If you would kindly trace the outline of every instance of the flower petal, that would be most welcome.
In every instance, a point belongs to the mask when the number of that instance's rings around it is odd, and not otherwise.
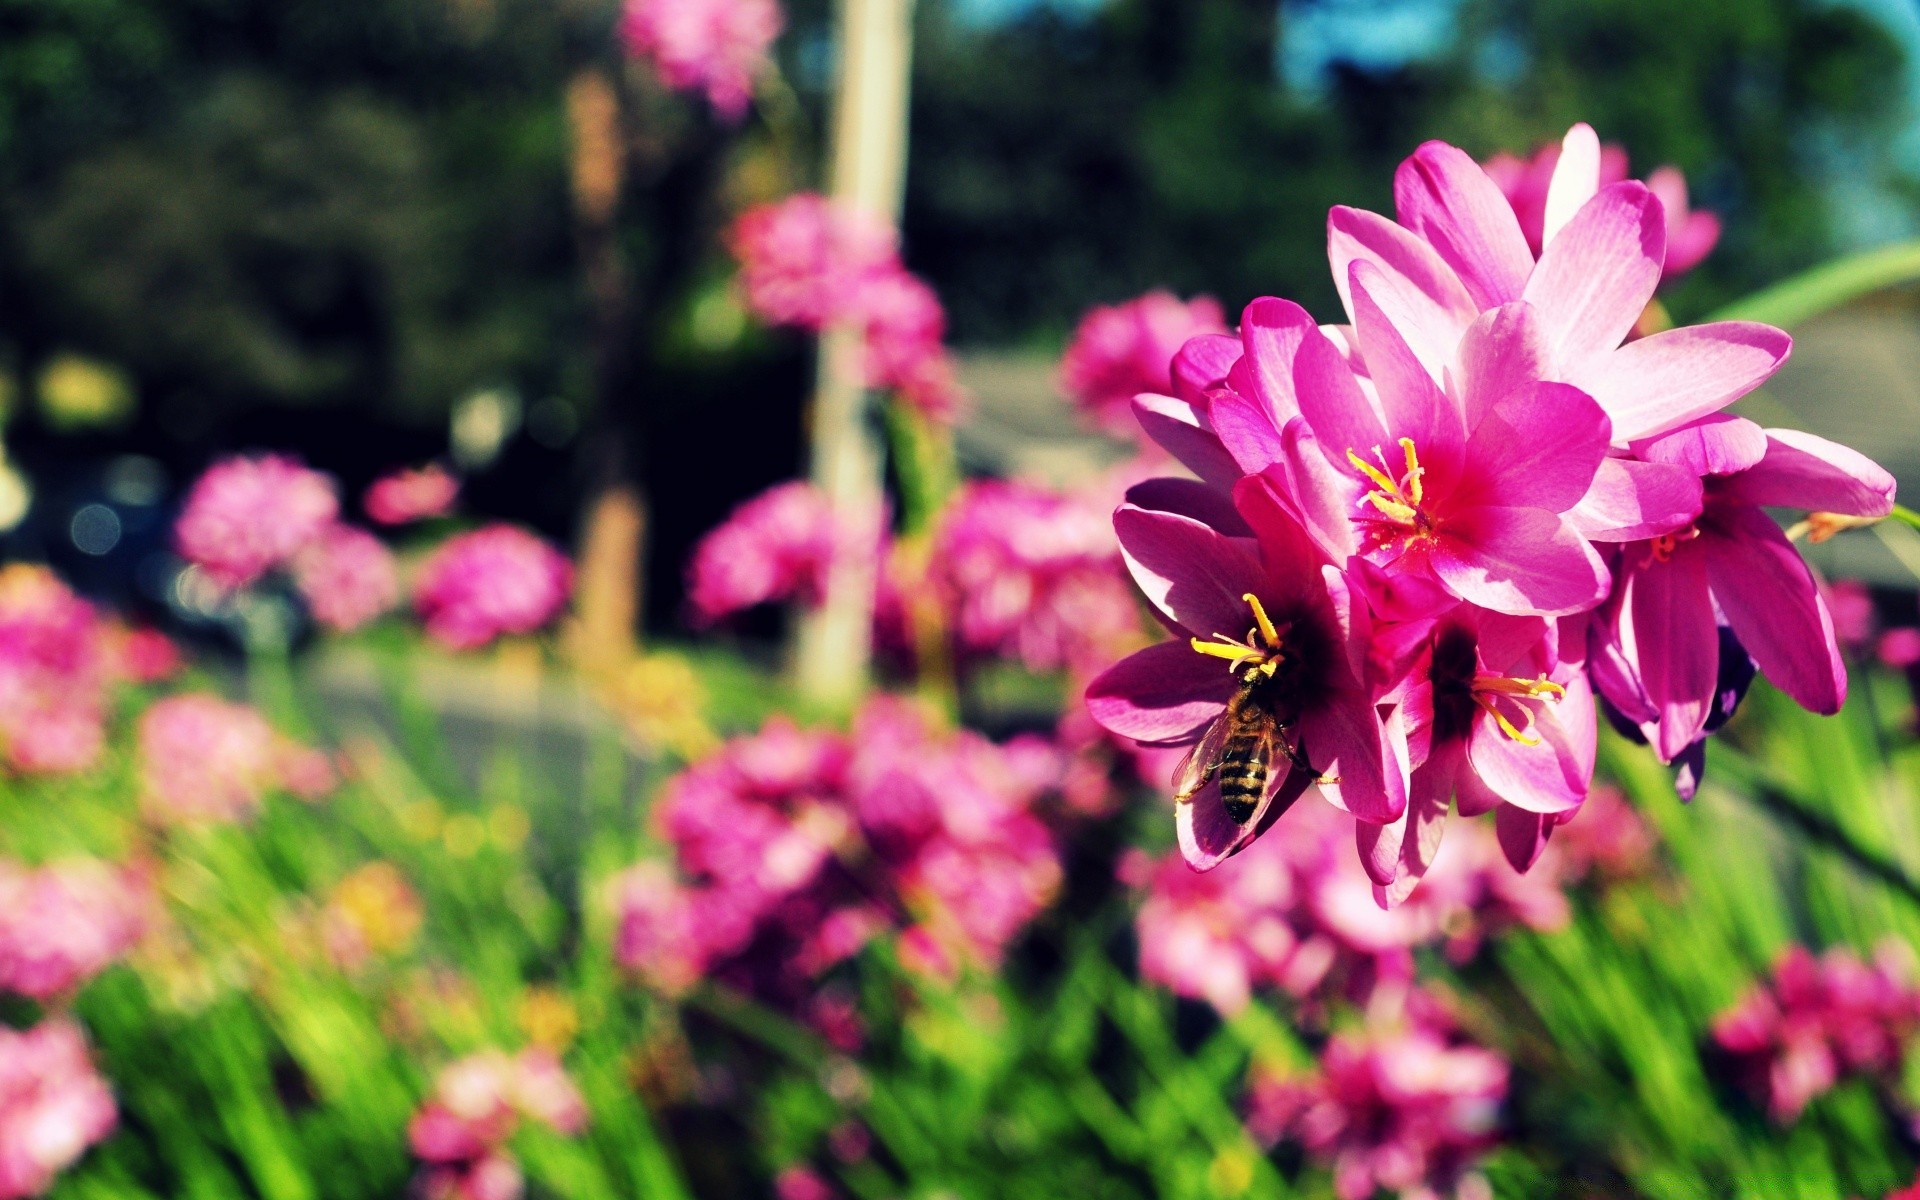
[[[1395,726],[1387,730],[1365,691],[1337,692],[1323,703],[1309,708],[1302,718],[1303,748],[1319,774],[1322,793],[1332,802],[1362,820],[1379,823],[1395,820],[1406,810],[1408,768],[1404,731]]]
[[[1616,349],[1638,321],[1659,282],[1665,246],[1664,219],[1658,203],[1642,184],[1630,181],[1611,185],[1598,192],[1546,246],[1522,296],[1540,311],[1543,330],[1564,378],[1579,382],[1574,372],[1595,356]]]
[[[1698,476],[1729,475],[1749,469],[1761,461],[1768,448],[1767,433],[1756,423],[1730,413],[1721,412],[1698,418],[1669,432],[1632,443],[1632,451],[1644,461],[1680,467]]]
[[[1220,532],[1236,537],[1252,537],[1252,532],[1232,504],[1229,496],[1218,488],[1199,480],[1176,477],[1164,477],[1145,480],[1129,488],[1125,494],[1125,502],[1143,509],[1173,513],[1194,519]]]
[[[1176,354],[1171,365],[1172,382],[1179,397],[1195,404],[1201,403],[1210,390],[1221,385],[1243,352],[1240,340],[1231,334],[1201,334],[1188,340]]]
[[[1351,288],[1351,263],[1363,260],[1375,269],[1369,276],[1373,297],[1433,379],[1442,380],[1462,336],[1480,312],[1457,277],[1429,245],[1398,225],[1372,213],[1336,206],[1329,215],[1329,254],[1342,301],[1351,317],[1358,319]]]
[[[1609,355],[1598,356],[1565,378],[1589,392],[1611,416],[1616,443],[1622,444],[1657,435],[1719,410],[1758,387],[1785,362],[1791,351],[1792,340],[1784,331],[1755,322],[1718,322],[1668,330],[1629,342]]]
[[[1391,440],[1412,438],[1429,472],[1452,477],[1465,443],[1465,420],[1457,400],[1442,391],[1437,379],[1415,354],[1375,295],[1388,284],[1380,269],[1366,261],[1352,264],[1350,282],[1355,310],[1355,326],[1369,374],[1376,386],[1385,437],[1335,448],[1367,454],[1375,445],[1390,449]],[[1320,427],[1315,414],[1308,414],[1318,434]]]
[[[1374,883],[1384,888],[1389,905],[1399,903],[1427,873],[1438,852],[1444,832],[1462,754],[1459,742],[1453,742],[1437,748],[1426,764],[1412,772],[1406,810],[1397,821],[1381,825],[1360,821],[1355,822],[1356,840],[1363,866]]]
[[[1694,542],[1678,546],[1664,563],[1648,555],[1620,569],[1619,593],[1607,610],[1615,615],[1613,636],[1620,657],[1634,674],[1645,702],[1654,708],[1651,722],[1641,722],[1658,757],[1666,763],[1703,732],[1710,712],[1719,671],[1719,643],[1704,547]]]
[[[1218,662],[1193,652],[1189,645],[1176,641],[1159,643],[1129,655],[1100,674],[1086,688],[1085,699],[1089,712],[1102,727],[1120,736],[1149,744],[1177,744],[1197,738],[1211,721],[1219,716],[1236,686],[1230,674],[1219,667]]]
[[[1485,506],[1466,509],[1449,516],[1430,558],[1433,571],[1454,595],[1493,610],[1520,615],[1558,616],[1597,605],[1607,595],[1609,576],[1602,561],[1564,518],[1536,509]]]
[[[1765,455],[1755,467],[1725,482],[1725,492],[1755,505],[1778,506],[1864,517],[1882,517],[1891,511],[1896,492],[1895,478],[1869,458],[1851,449],[1801,431],[1786,429],[1768,429]]]
[[[1201,479],[1225,489],[1241,475],[1239,469],[1213,429],[1209,417],[1202,408],[1186,400],[1155,394],[1141,394],[1132,401],[1136,418],[1146,435]]]
[[[1264,799],[1244,825],[1236,823],[1227,815],[1218,782],[1210,783],[1186,803],[1176,805],[1176,840],[1186,861],[1195,871],[1209,871],[1247,846],[1274,823],[1312,784],[1312,773],[1292,768],[1282,757],[1274,762]]]
[[[1254,300],[1243,312],[1241,330],[1244,353],[1229,376],[1230,384],[1244,395],[1263,401],[1277,428],[1300,411],[1293,366],[1307,337],[1320,337],[1317,323],[1299,305],[1287,300],[1267,297]]]
[[[1123,505],[1114,514],[1114,528],[1132,577],[1153,605],[1170,620],[1188,632],[1204,638],[1216,632],[1238,637],[1250,624],[1250,608],[1241,597],[1258,589],[1263,577],[1254,542],[1225,535],[1191,518]]]
[[[1678,531],[1699,516],[1702,505],[1702,483],[1697,473],[1675,466],[1615,457],[1602,460],[1587,493],[1566,516],[1587,540],[1599,542],[1628,542]]]
[[[1394,189],[1398,222],[1422,237],[1458,276],[1478,308],[1483,310],[1521,298],[1534,260],[1510,203],[1500,189],[1466,153],[1442,142],[1429,141],[1402,163],[1395,175]]]
[[[1472,436],[1467,457],[1474,472],[1453,495],[1454,503],[1534,508],[1557,514],[1572,508],[1587,493],[1608,450],[1611,426],[1600,406],[1576,388],[1561,383],[1535,382],[1509,391],[1491,405]]]
[[[1563,812],[1582,804],[1590,787],[1594,766],[1597,729],[1591,692],[1582,675],[1571,676],[1563,699],[1538,705],[1530,736],[1538,739],[1532,744],[1510,737],[1495,720],[1483,714],[1476,716],[1468,743],[1468,758],[1471,768],[1485,786],[1511,806],[1539,813]]]
[[[1598,191],[1600,184],[1601,148],[1598,137],[1590,125],[1578,123],[1566,133],[1549,185],[1545,204],[1541,246],[1551,243],[1555,236]]]
[[[1470,434],[1492,403],[1527,383],[1552,377],[1548,359],[1548,351],[1536,311],[1527,303],[1517,301],[1482,313],[1460,340],[1457,356],[1457,375],[1452,382],[1462,407]]]
[[[1524,873],[1537,861],[1547,842],[1556,823],[1551,816],[1536,813],[1507,804],[1499,807],[1495,815],[1496,837],[1506,858],[1516,871]]]
[[[1809,567],[1773,520],[1758,508],[1734,504],[1713,508],[1702,533],[1712,593],[1737,637],[1770,681],[1810,711],[1827,715],[1839,711],[1847,694],[1847,673],[1836,642],[1832,620]]]

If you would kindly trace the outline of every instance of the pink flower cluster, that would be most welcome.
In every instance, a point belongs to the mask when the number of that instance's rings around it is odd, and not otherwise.
[[[13,563],[0,569],[0,750],[9,766],[26,773],[61,773],[88,768],[99,756],[105,739],[106,689],[117,666],[107,653],[108,628],[91,607],[46,568]]]
[[[572,565],[565,555],[539,536],[514,526],[494,524],[451,538],[436,549],[420,567],[413,594],[414,606],[430,635],[453,649],[474,649],[505,635],[533,633],[556,618],[566,606],[572,587]]]
[[[1685,177],[1675,166],[1660,166],[1645,179],[1646,188],[1660,201],[1665,219],[1666,253],[1661,281],[1668,284],[1693,269],[1712,251],[1722,233],[1719,218],[1710,211],[1691,209]],[[1563,151],[1563,143],[1549,143],[1538,147],[1529,159],[1505,153],[1496,154],[1482,165],[1512,206],[1531,250],[1537,255],[1543,251],[1550,196]],[[1569,163],[1570,172],[1577,169],[1582,187],[1589,174],[1600,188],[1630,179],[1628,152],[1616,143],[1599,144],[1596,158],[1592,144],[1583,143],[1575,149],[1578,161]],[[1562,184],[1563,190],[1574,185],[1571,173]]]
[[[716,112],[731,122],[742,118],[751,100],[757,78],[770,68],[769,50],[783,28],[784,16],[776,0],[627,0],[618,29],[629,55],[650,61],[666,86],[677,91],[703,93]]]
[[[1499,1108],[1507,1093],[1509,1066],[1497,1053],[1463,1042],[1444,1012],[1430,999],[1413,992],[1404,1013],[1391,1023],[1376,1018],[1361,1030],[1336,1034],[1325,1046],[1316,1072],[1303,1078],[1263,1074],[1254,1078],[1249,1097],[1248,1128],[1268,1145],[1286,1138],[1300,1143],[1312,1158],[1331,1167],[1335,1194],[1342,1200],[1367,1200],[1383,1189],[1405,1198],[1492,1197],[1491,1189],[1471,1168],[1493,1143]]]
[[[459,495],[460,485],[458,478],[437,463],[430,463],[420,467],[399,469],[379,478],[368,487],[362,499],[362,506],[369,519],[382,526],[396,526],[445,515],[450,512]]]
[[[188,693],[161,699],[140,717],[137,734],[142,777],[142,806],[151,818],[169,824],[199,824],[241,821],[254,815],[268,789],[282,788],[304,799],[318,799],[335,786],[335,773],[326,755],[278,734],[255,708],[203,693]]]
[[[177,551],[223,590],[247,587],[275,570],[287,570],[318,622],[336,630],[355,629],[389,610],[398,598],[398,573],[389,551],[372,535],[341,523],[334,479],[281,455],[228,458],[212,465],[190,489],[174,531]]]
[[[1910,956],[1901,945],[1890,944],[1869,964],[1843,948],[1833,948],[1817,959],[1803,946],[1792,946],[1776,961],[1771,980],[1757,984],[1741,1001],[1714,1021],[1712,1036],[1753,1094],[1764,1102],[1773,1119],[1784,1124],[1796,1119],[1809,1102],[1835,1086],[1844,1072],[1890,1078],[1900,1071],[1909,1041],[1920,1028],[1920,992],[1911,979]]]
[[[18,1031],[0,1026],[0,1200],[22,1200],[45,1193],[57,1175],[77,1161],[88,1147],[104,1139],[114,1128],[119,1117],[112,1092],[93,1066],[83,1031],[68,1018],[49,1018],[30,1030]]]
[[[1177,353],[1192,337],[1226,333],[1224,312],[1217,301],[1205,295],[1184,302],[1168,291],[1153,291],[1120,305],[1094,307],[1081,320],[1058,368],[1061,387],[1085,416],[1100,427],[1128,436],[1138,431],[1131,410],[1132,398],[1141,393],[1165,393],[1172,389],[1171,365]]]
[[[901,264],[894,231],[819,194],[803,193],[750,209],[736,220],[727,241],[741,268],[741,287],[750,311],[768,323],[818,333],[831,326],[848,325],[861,331],[867,386],[895,393],[901,400],[936,423],[951,424],[961,400],[945,343],[945,313],[934,291]]]
[[[1238,336],[1199,336],[1175,357],[1172,394],[1135,398],[1142,429],[1198,478],[1138,484],[1113,518],[1129,571],[1174,637],[1115,664],[1086,690],[1091,714],[1113,733],[1152,745],[1195,747],[1175,774],[1176,829],[1187,860],[1204,871],[1245,847],[1311,787],[1356,818],[1356,848],[1383,905],[1404,899],[1430,867],[1450,813],[1494,815],[1499,846],[1522,872],[1585,802],[1595,765],[1597,690],[1621,723],[1697,782],[1705,736],[1723,722],[1754,667],[1810,711],[1837,712],[1847,679],[1820,584],[1766,508],[1877,518],[1892,510],[1893,477],[1854,451],[1793,430],[1767,429],[1721,410],[1766,380],[1786,358],[1791,339],[1764,324],[1725,322],[1631,337],[1662,275],[1668,222],[1661,199],[1637,181],[1600,185],[1598,138],[1583,124],[1568,134],[1550,185],[1537,256],[1497,184],[1461,150],[1432,141],[1403,163],[1395,179],[1396,219],[1341,207],[1329,214],[1329,259],[1351,325],[1324,328],[1292,302],[1262,298],[1245,310]]]
[[[531,1047],[512,1057],[496,1050],[483,1051],[449,1065],[438,1076],[433,1095],[413,1117],[408,1130],[410,1148],[423,1165],[414,1186],[424,1200],[518,1200],[525,1188],[521,1172],[506,1144],[523,1119],[538,1122],[569,1138],[584,1132],[589,1116],[584,1100],[556,1057],[548,1051]]]
[[[144,885],[129,873],[92,859],[74,859],[35,869],[0,859],[0,990],[44,1001],[72,993],[132,948],[144,931],[149,895]]]
[[[724,523],[707,534],[697,546],[688,570],[688,595],[694,621],[703,626],[764,603],[796,601],[809,606],[817,604],[839,539],[829,504],[819,490],[806,482],[780,484],[736,507]]]
[[[860,714],[850,734],[803,730],[778,718],[683,773],[669,785],[654,813],[659,836],[672,850],[674,863],[644,862],[615,882],[619,960],[654,986],[674,992],[710,975],[748,989],[770,1001],[800,1008],[824,973],[860,952],[878,934],[898,932],[902,957],[918,968],[944,974],[967,964],[996,966],[1006,946],[1050,900],[1063,877],[1053,836],[1032,810],[1054,764],[1027,745],[999,747],[971,733],[941,734],[904,702],[881,699]]]

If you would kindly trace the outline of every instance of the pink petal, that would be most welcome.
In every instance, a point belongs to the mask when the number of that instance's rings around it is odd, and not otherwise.
[[[1822,714],[1836,713],[1845,701],[1848,681],[1828,610],[1809,568],[1773,520],[1757,508],[1734,504],[1713,508],[1700,540],[1704,544],[1713,595],[1733,630],[1768,679],[1808,710]]]
[[[1208,416],[1220,443],[1232,458],[1237,475],[1256,474],[1287,456],[1287,450],[1273,416],[1267,405],[1236,390],[1227,389],[1215,392]]]
[[[1241,336],[1245,351],[1229,378],[1236,391],[1264,402],[1276,428],[1300,411],[1294,377],[1294,363],[1308,337],[1320,338],[1318,327],[1311,316],[1293,302],[1269,297],[1253,300],[1242,313]]]
[[[1785,429],[1768,429],[1766,454],[1755,467],[1725,482],[1725,492],[1756,505],[1787,507],[1865,517],[1882,517],[1891,511],[1897,488],[1892,476],[1872,460],[1854,450],[1801,431]]]
[[[1582,391],[1562,383],[1536,382],[1511,390],[1491,405],[1471,438],[1468,456],[1474,472],[1453,495],[1453,502],[1539,509],[1556,514],[1573,508],[1588,491],[1601,463],[1607,456],[1611,425],[1601,408]]]
[[[1551,377],[1548,353],[1536,311],[1524,302],[1516,302],[1483,312],[1460,340],[1457,358],[1458,372],[1453,384],[1462,404],[1468,431],[1473,430],[1491,404],[1525,384]]]
[[[1524,873],[1537,861],[1547,842],[1556,823],[1551,816],[1535,813],[1509,804],[1500,806],[1495,817],[1497,839],[1506,858],[1516,871]]]
[[[1356,313],[1351,293],[1350,270],[1353,261],[1366,261],[1378,269],[1374,297],[1434,379],[1441,379],[1460,339],[1479,311],[1456,275],[1427,244],[1406,229],[1374,213],[1337,206],[1329,215],[1329,257],[1343,304],[1351,317]]]
[[[1684,468],[1624,458],[1608,458],[1603,460],[1586,495],[1566,516],[1586,539],[1599,542],[1635,541],[1673,532],[1692,522],[1702,510],[1702,482],[1697,474]]]
[[[1719,642],[1704,549],[1697,544],[1682,544],[1665,564],[1648,557],[1621,570],[1619,595],[1614,603],[1618,611],[1616,638],[1621,656],[1631,666],[1646,700],[1653,706],[1655,728],[1649,739],[1657,756],[1666,763],[1702,734],[1711,708],[1718,674]]]
[[[1542,243],[1543,247],[1552,241],[1556,235],[1600,189],[1601,146],[1592,126],[1578,122],[1566,134],[1549,186],[1545,204]]]
[[[1275,492],[1308,531],[1329,561],[1343,562],[1354,553],[1354,527],[1348,516],[1361,488],[1352,475],[1335,467],[1328,459],[1320,442],[1298,417],[1279,432],[1279,458],[1262,470]]]
[[[1158,744],[1186,742],[1196,738],[1213,719],[1219,716],[1236,685],[1230,674],[1219,666],[1219,661],[1197,654],[1186,643],[1175,641],[1152,645],[1119,661],[1094,679],[1084,694],[1089,712],[1107,730],[1135,741]]]
[[[1744,471],[1758,463],[1766,453],[1768,445],[1766,432],[1754,422],[1729,413],[1720,412],[1699,418],[1667,433],[1632,443],[1632,449],[1642,460],[1680,467],[1697,476],[1728,475]]]
[[[1589,790],[1594,765],[1596,730],[1592,695],[1582,676],[1573,676],[1563,699],[1540,706],[1531,733],[1540,740],[1532,745],[1509,737],[1494,720],[1483,714],[1474,720],[1467,751],[1471,768],[1485,786],[1511,806],[1542,813],[1562,812],[1580,805]]]
[[[1147,436],[1200,478],[1223,488],[1230,486],[1242,473],[1213,430],[1209,418],[1202,409],[1185,400],[1153,394],[1143,394],[1134,398],[1133,407],[1136,418]]]
[[[1320,789],[1330,801],[1364,821],[1382,823],[1395,820],[1405,811],[1409,768],[1403,730],[1397,737],[1385,729],[1365,692],[1339,692],[1307,710],[1302,719],[1303,744],[1310,761],[1321,774]]]
[[[1590,393],[1613,418],[1615,443],[1622,444],[1653,436],[1720,410],[1760,385],[1786,361],[1791,349],[1791,338],[1781,330],[1754,322],[1719,322],[1663,331],[1629,343],[1564,377]]]
[[[1572,374],[1596,355],[1616,349],[1638,321],[1659,282],[1664,252],[1664,220],[1658,203],[1642,184],[1631,181],[1608,186],[1593,197],[1545,248],[1522,296],[1539,310],[1545,336],[1564,377],[1578,383],[1581,377]]]
[[[1592,607],[1607,596],[1609,577],[1603,561],[1562,517],[1536,509],[1491,507],[1468,508],[1450,516],[1431,557],[1432,570],[1455,595],[1487,608],[1519,615],[1562,615]]]
[[[1234,505],[1256,537],[1264,576],[1253,590],[1277,619],[1302,610],[1319,610],[1327,603],[1320,567],[1324,561],[1319,548],[1297,517],[1287,497],[1278,493],[1269,476],[1249,476],[1236,485],[1233,492]],[[1251,613],[1243,602],[1242,612]]]
[[[1130,572],[1149,601],[1176,625],[1203,638],[1217,632],[1238,638],[1251,622],[1250,608],[1241,597],[1258,589],[1263,576],[1254,542],[1225,535],[1191,518],[1123,505],[1114,514],[1114,527]]]
[[[1203,334],[1188,340],[1176,354],[1171,365],[1172,380],[1179,397],[1193,403],[1201,403],[1210,390],[1221,385],[1243,352],[1240,339],[1228,334]]]
[[[1225,492],[1203,481],[1176,477],[1165,477],[1141,481],[1125,492],[1125,502],[1141,509],[1174,513],[1200,522],[1220,532],[1236,537],[1252,537],[1251,532]]]
[[[1428,762],[1412,773],[1406,810],[1398,820],[1382,825],[1356,821],[1356,841],[1364,868],[1374,883],[1386,889],[1389,903],[1399,903],[1428,872],[1442,842],[1462,753],[1458,742],[1437,749]]]
[[[1226,813],[1218,782],[1211,783],[1185,804],[1176,804],[1176,839],[1185,860],[1195,871],[1209,871],[1244,848],[1274,823],[1312,784],[1312,773],[1291,768],[1286,759],[1277,759],[1270,773],[1268,789],[1263,800],[1245,825],[1236,824]]]
[[[1396,172],[1394,188],[1398,221],[1431,244],[1441,259],[1458,275],[1478,309],[1484,310],[1520,298],[1534,261],[1511,205],[1496,185],[1463,150],[1431,140],[1404,161]]]
[[[1387,281],[1379,268],[1361,260],[1351,267],[1350,285],[1355,311],[1355,326],[1370,376],[1376,385],[1386,438],[1336,448],[1353,449],[1366,456],[1375,444],[1387,448],[1390,441],[1410,436],[1429,470],[1451,475],[1465,441],[1465,421],[1457,401],[1442,391],[1435,376],[1420,361],[1374,295],[1386,289]],[[1315,415],[1308,414],[1318,434],[1321,428]]]

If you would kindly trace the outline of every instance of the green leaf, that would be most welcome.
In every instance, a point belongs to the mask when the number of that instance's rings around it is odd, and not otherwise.
[[[1841,258],[1797,274],[1710,314],[1707,320],[1750,320],[1790,328],[1874,292],[1904,284],[1920,282],[1920,241],[1906,241]]]

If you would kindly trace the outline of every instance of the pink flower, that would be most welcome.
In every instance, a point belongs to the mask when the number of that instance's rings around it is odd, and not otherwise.
[[[1213,515],[1225,528],[1179,513],[1123,504],[1113,520],[1130,572],[1177,639],[1139,651],[1103,673],[1085,692],[1091,714],[1114,734],[1152,744],[1195,744],[1207,739],[1185,784],[1193,793],[1176,803],[1176,826],[1182,850],[1197,869],[1210,869],[1253,839],[1307,787],[1317,782],[1330,801],[1376,825],[1397,820],[1406,809],[1405,740],[1382,726],[1366,677],[1367,613],[1354,587],[1265,480],[1254,477],[1234,487],[1234,507]],[[1226,751],[1217,739],[1229,702],[1252,706],[1276,731],[1264,791],[1229,809],[1212,761]]]
[[[522,1193],[519,1166],[503,1146],[523,1118],[541,1122],[563,1136],[574,1137],[585,1131],[588,1115],[583,1098],[550,1051],[530,1048],[513,1057],[498,1050],[480,1051],[445,1067],[436,1081],[433,1096],[414,1116],[408,1128],[409,1146],[424,1165],[415,1183],[423,1195],[468,1200],[512,1200]]]
[[[1871,966],[1842,948],[1834,948],[1817,960],[1802,946],[1790,946],[1775,963],[1772,980],[1757,985],[1735,1006],[1715,1019],[1712,1035],[1749,1088],[1764,1099],[1773,1118],[1784,1124],[1795,1120],[1809,1102],[1834,1086],[1843,1071],[1893,1075],[1900,1067],[1906,1041],[1920,1028],[1920,992],[1914,988],[1905,948],[1890,945]]]
[[[770,68],[769,50],[785,23],[776,0],[628,0],[620,21],[620,34],[630,55],[651,61],[667,86],[677,91],[702,92],[716,111],[728,121],[738,121],[752,99],[756,78]]]
[[[117,1108],[112,1093],[93,1066],[81,1028],[67,1018],[48,1018],[27,1032],[0,1027],[0,1200],[22,1200],[45,1193],[59,1174],[76,1162],[89,1146],[104,1139],[117,1124]]]
[[[362,507],[370,519],[381,525],[400,525],[448,514],[458,496],[460,487],[459,479],[435,462],[420,467],[398,470],[380,478],[368,487],[362,499]]]
[[[833,515],[823,495],[809,483],[793,482],[774,487],[736,507],[724,523],[707,534],[697,546],[688,572],[689,600],[696,622],[705,625],[762,603],[794,600],[810,605],[818,603],[837,540]]]
[[[73,992],[123,955],[142,935],[149,896],[128,874],[95,860],[77,859],[34,870],[0,859],[0,990],[44,1001]]]
[[[1092,496],[1052,492],[1031,484],[981,480],[965,485],[946,510],[932,556],[932,575],[942,591],[959,647],[964,653],[1015,656],[1036,672],[1070,667],[1089,672],[1118,649],[1138,644],[1141,624],[1138,607],[1126,585],[1118,547],[1114,543],[1109,520],[1111,502]]]
[[[122,678],[138,684],[152,684],[171,678],[182,669],[183,659],[180,649],[167,634],[148,627],[128,627],[116,625],[109,630],[108,651],[113,673]]]
[[[803,193],[750,209],[737,218],[728,235],[728,245],[741,267],[740,283],[749,309],[768,324],[794,327],[816,333],[862,309],[862,293],[876,281],[898,270],[895,234],[885,225],[845,209],[818,193]]]
[[[505,1152],[492,1152],[473,1159],[429,1167],[421,1172],[416,1185],[423,1200],[519,1200],[524,1194],[524,1178],[517,1162]]]
[[[1137,394],[1171,392],[1171,364],[1187,340],[1204,334],[1225,334],[1224,314],[1217,301],[1204,295],[1184,303],[1168,291],[1153,291],[1121,305],[1095,307],[1083,317],[1060,364],[1060,386],[1088,418],[1101,427],[1127,433],[1135,432],[1130,403]]]
[[[553,620],[566,605],[572,582],[572,567],[567,558],[546,541],[517,527],[495,524],[450,539],[439,546],[422,565],[414,587],[414,604],[430,635],[453,649],[475,649],[502,635],[532,633]]]
[[[1690,209],[1684,175],[1674,166],[1661,166],[1646,179],[1647,188],[1660,201],[1665,219],[1667,251],[1662,282],[1674,281],[1702,261],[1718,241],[1721,225],[1715,213]],[[1549,143],[1538,148],[1529,161],[1502,152],[1482,165],[1510,202],[1532,252],[1537,256],[1543,249],[1548,199],[1563,152],[1562,143]],[[1590,172],[1598,188],[1629,179],[1628,157],[1624,149],[1615,143],[1600,144],[1596,160],[1590,148],[1581,145],[1568,169]]]
[[[1122,868],[1129,881],[1148,891],[1136,920],[1140,949],[1141,979],[1163,985],[1179,995],[1206,1001],[1225,1015],[1240,1011],[1260,986],[1282,986],[1300,943],[1292,918],[1299,901],[1296,867],[1278,839],[1266,839],[1212,872],[1196,873],[1177,855],[1150,864],[1137,852]]]
[[[1325,1047],[1317,1073],[1304,1079],[1256,1076],[1250,1098],[1249,1125],[1256,1136],[1270,1143],[1284,1138],[1299,1142],[1312,1158],[1332,1168],[1335,1194],[1343,1200],[1366,1200],[1382,1189],[1406,1196],[1445,1194],[1460,1185],[1480,1155],[1494,1144],[1498,1110],[1508,1088],[1508,1065],[1499,1055],[1479,1047],[1455,1042],[1442,1030],[1415,1024],[1338,1034]]]
[[[244,586],[284,563],[321,535],[337,516],[338,503],[332,479],[285,456],[270,455],[224,459],[210,467],[191,488],[174,529],[176,546],[182,557],[202,568],[215,583],[228,589]]]
[[[1595,787],[1579,810],[1577,818],[1556,827],[1550,849],[1563,860],[1565,872],[1571,877],[1628,878],[1645,872],[1655,855],[1656,836],[1619,789],[1606,785]]]
[[[392,554],[379,539],[366,531],[342,524],[334,524],[298,553],[292,562],[292,575],[317,622],[333,630],[344,632],[362,627],[392,608],[399,601],[399,576]]]
[[[0,747],[12,768],[29,773],[61,773],[81,770],[95,763],[103,746],[108,668],[104,628],[91,607],[44,567],[14,564],[0,568]]]
[[[793,1165],[781,1170],[775,1178],[774,1185],[776,1200],[834,1200],[838,1194],[819,1173],[804,1165]]]
[[[857,294],[856,307],[863,324],[866,360],[865,369],[869,386],[894,393],[935,425],[950,426],[958,414],[962,397],[944,341],[946,334],[946,315],[937,294],[924,281],[897,266],[868,278]]]
[[[169,822],[190,823],[235,821],[249,818],[259,807],[263,794],[278,781],[278,740],[271,726],[255,709],[205,694],[193,693],[163,698],[143,713],[138,726],[143,806],[150,815]]]

